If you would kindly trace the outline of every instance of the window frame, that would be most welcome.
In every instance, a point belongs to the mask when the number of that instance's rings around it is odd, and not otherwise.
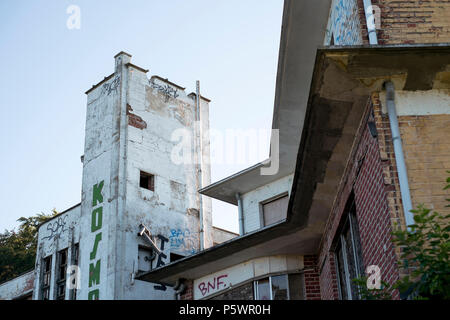
[[[50,300],[50,290],[51,286],[52,270],[52,255],[43,258],[42,261],[42,269],[41,274],[42,278],[40,282],[41,282],[41,287],[40,292],[41,296],[41,300]],[[48,271],[46,268],[48,264]]]
[[[264,212],[264,206],[269,203],[279,200],[285,197],[288,197],[288,202],[289,200],[289,193],[290,192],[286,191],[284,192],[276,195],[266,199],[260,202],[259,203],[260,228],[263,228],[280,222],[284,220],[286,220],[287,215],[287,211],[286,213],[286,217],[278,222],[271,224],[265,225]]]
[[[71,265],[74,266],[79,266],[80,249],[79,244],[79,243],[77,243],[73,245],[71,251]],[[71,289],[70,288],[69,299],[70,300],[76,300],[77,298],[77,289],[75,288]]]
[[[139,170],[139,188],[145,189],[151,191],[151,192],[155,192],[155,183],[156,177],[154,174],[147,172],[143,170]],[[143,177],[148,178],[147,187],[143,187],[141,181]]]
[[[55,294],[56,300],[65,300],[66,296],[66,291],[67,287],[66,286],[67,276],[68,258],[69,260],[68,253],[68,248],[64,248],[66,249],[59,250],[57,253],[56,266],[57,274],[56,272],[56,277]],[[61,258],[62,254],[65,254],[65,259],[64,263],[61,263],[62,259]],[[60,293],[60,288],[62,288],[62,293]],[[64,269],[63,273],[60,272]]]
[[[299,288],[303,291],[305,290],[305,283],[304,274],[300,272],[292,272],[290,273],[283,273],[266,275],[266,276],[253,280],[253,296],[254,300],[259,301],[264,301],[258,299],[259,292],[258,291],[258,282],[262,280],[266,280],[269,279],[269,281],[270,301],[274,301],[273,296],[272,279],[273,277],[284,276],[286,280],[287,299],[285,300],[291,300],[290,284],[289,280],[290,276],[295,275],[302,275],[301,280],[302,278],[302,288]],[[304,292],[300,295],[304,298]]]
[[[345,285],[346,295],[346,300],[357,300],[361,299],[360,293],[353,290],[352,285],[351,273],[349,267],[351,256],[353,257],[352,262],[354,266],[355,277],[358,278],[364,275],[364,265],[361,244],[361,240],[357,218],[356,206],[353,191],[348,200],[344,210],[344,215],[340,226],[336,234],[332,250],[335,260],[336,282],[337,280],[339,299],[343,301],[344,297],[342,285]],[[345,234],[349,232],[351,241],[350,245],[352,253],[349,255],[347,239],[345,239]],[[341,274],[340,269],[341,265],[339,257],[340,252],[342,255],[342,260],[343,274]],[[357,242],[359,242],[359,246],[360,250],[358,250]]]

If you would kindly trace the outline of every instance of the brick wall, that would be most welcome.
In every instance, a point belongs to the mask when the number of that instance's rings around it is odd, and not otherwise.
[[[186,287],[185,291],[180,296],[180,300],[193,300],[193,281],[191,280],[186,280],[184,283]]]
[[[379,44],[418,43],[433,43],[450,42],[450,0],[372,0],[372,4],[378,6],[381,10],[381,27],[377,32],[378,40]],[[360,21],[364,43],[368,44],[367,28],[363,6],[363,0],[357,0],[360,14]]]
[[[412,202],[414,207],[421,203],[443,214],[449,212],[445,199],[449,198],[450,192],[442,190],[445,185],[446,171],[450,169],[450,142],[446,137],[450,136],[450,115],[438,114],[439,115],[405,116],[399,116],[398,118],[410,189]],[[404,228],[406,225],[403,210],[399,183],[391,132],[388,115],[382,112],[382,107],[378,93],[373,93],[372,98],[374,105],[375,120],[378,132],[378,139],[380,147],[380,152],[383,162],[383,177],[388,188],[387,197],[391,218],[392,227],[397,224]],[[400,248],[395,248],[396,254],[400,257]],[[401,270],[401,276],[406,275],[406,270]]]
[[[443,190],[446,177],[450,175],[446,173],[450,168],[450,115],[442,114],[437,115],[409,116],[399,116],[399,124],[407,171],[413,207],[417,207],[418,204],[423,203],[428,208],[433,209],[442,214],[450,214],[450,209],[445,207],[448,203],[445,199],[450,198],[450,190]]]
[[[369,102],[365,117],[358,131],[353,149],[350,156],[350,160],[339,188],[337,197],[325,229],[319,252],[318,264],[320,268],[321,299],[338,299],[337,282],[333,248],[333,241],[336,237],[338,228],[344,213],[344,209],[352,190],[354,191],[357,221],[360,233],[364,267],[371,265],[376,265],[380,266],[382,280],[391,283],[395,282],[399,275],[395,250],[391,240],[392,227],[387,194],[392,189],[391,185],[385,183],[383,172],[385,161],[381,158],[378,140],[370,134],[367,123],[374,120],[371,114],[373,109],[372,102]],[[396,291],[394,299],[399,297]]]
[[[313,255],[308,256],[304,256],[304,266],[305,270],[304,274],[305,288],[305,300],[321,300],[320,289],[319,274],[317,264],[317,256]]]

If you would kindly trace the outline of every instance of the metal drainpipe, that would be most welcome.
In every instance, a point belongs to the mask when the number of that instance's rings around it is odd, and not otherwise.
[[[395,105],[395,90],[393,82],[389,81],[384,84],[386,91],[386,102],[389,118],[394,148],[395,159],[396,161],[403,207],[406,223],[408,226],[414,223],[413,215],[410,211],[412,207],[409,185],[406,167],[402,146],[402,143],[399,128],[397,115]]]
[[[377,45],[378,44],[376,31],[374,14],[373,13],[371,0],[363,0],[364,9],[365,13],[367,29],[368,29],[369,44],[373,45]]]
[[[175,300],[180,300],[180,296],[184,291],[186,288],[186,287],[183,280],[182,279],[178,279],[173,289],[175,290],[174,295]]]
[[[199,189],[203,188],[202,187],[202,172],[201,168],[202,158],[202,137],[201,133],[200,112],[200,81],[196,81],[196,112],[198,128],[198,135],[196,134],[195,140],[197,140],[197,135],[199,138],[199,144],[198,146],[200,150],[200,156],[196,164],[197,168],[197,173],[199,184]],[[202,196],[200,193],[199,200],[200,209],[199,212],[200,236],[200,251],[204,251],[204,232],[203,209],[203,205]],[[198,150],[197,153],[198,155]]]
[[[239,223],[239,234],[242,235],[244,234],[244,219],[243,212],[242,199],[240,193],[236,193],[235,195],[238,203]]]

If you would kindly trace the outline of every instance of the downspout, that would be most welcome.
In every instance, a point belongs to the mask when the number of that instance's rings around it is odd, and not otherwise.
[[[203,179],[201,167],[203,154],[202,145],[201,125],[200,116],[200,81],[196,81],[196,122],[193,128],[198,127],[198,133],[196,133],[195,141],[198,137],[198,147],[200,150],[200,156],[196,163],[197,169],[197,173],[199,189],[203,188],[202,187],[202,179]],[[202,196],[200,193],[199,198],[199,214],[200,236],[200,251],[204,251],[204,232],[203,209],[203,205]],[[198,155],[198,149],[197,152]]]
[[[376,45],[378,44],[376,31],[375,18],[373,12],[373,7],[371,1],[372,0],[363,0],[364,9],[365,13],[367,29],[368,30],[369,44],[372,45]]]
[[[386,102],[389,118],[394,148],[394,151],[397,168],[402,201],[406,224],[408,226],[414,223],[413,215],[410,211],[412,208],[412,204],[407,173],[405,161],[402,147],[402,143],[399,128],[398,120],[395,105],[395,89],[392,82],[389,81],[384,84],[386,91]]]
[[[240,193],[236,193],[235,195],[238,203],[239,224],[239,234],[242,235],[244,234],[244,217],[243,212],[242,199]]]
[[[184,291],[186,288],[185,284],[183,279],[178,279],[173,289],[175,290],[174,295],[175,300],[180,300],[180,296]]]

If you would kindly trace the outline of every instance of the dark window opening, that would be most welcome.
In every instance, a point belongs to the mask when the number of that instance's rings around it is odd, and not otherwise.
[[[64,300],[65,298],[66,282],[67,264],[68,266],[67,255],[68,251],[69,250],[65,249],[58,252],[57,262],[58,262],[57,270],[56,295],[56,299],[60,300]]]
[[[140,187],[143,188],[147,189],[151,191],[154,191],[154,175],[141,171],[140,174]]]
[[[51,273],[52,257],[50,256],[48,257],[43,259],[42,266],[42,279],[41,284],[42,282],[41,296],[42,300],[49,300],[50,298],[50,289]]]
[[[72,265],[74,266],[78,266],[79,264],[79,244],[77,243],[78,244],[74,244],[72,248],[72,255],[71,253],[72,259]],[[70,300],[76,300],[77,296],[76,282],[78,277],[78,275],[76,275],[72,280],[72,286],[74,286],[70,291]],[[76,271],[74,270],[73,269],[71,275],[73,275]]]
[[[335,254],[337,263],[336,267],[339,292],[341,300],[356,300],[360,299],[357,285],[353,280],[364,275],[364,268],[362,254],[361,244],[356,216],[356,210],[353,193],[347,202],[345,219],[340,232],[337,236]]]
[[[185,256],[173,253],[170,253],[170,262],[173,262],[181,259],[185,257]]]

